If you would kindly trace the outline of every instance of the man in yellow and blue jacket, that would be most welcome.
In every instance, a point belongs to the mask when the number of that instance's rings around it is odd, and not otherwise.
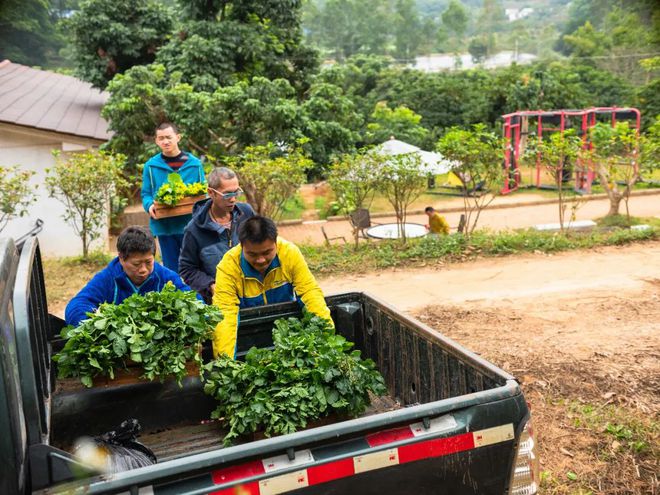
[[[298,247],[292,243],[278,237],[276,224],[270,219],[260,216],[255,216],[246,220],[240,227],[238,233],[240,244],[229,250],[223,257],[217,267],[213,304],[220,308],[224,318],[217,326],[213,339],[214,355],[225,354],[235,358],[239,315],[239,309],[275,303],[299,300],[311,312],[331,322],[330,312],[325,302],[324,295],[310,271]]]

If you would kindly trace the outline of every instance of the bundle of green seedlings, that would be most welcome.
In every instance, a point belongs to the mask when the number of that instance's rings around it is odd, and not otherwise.
[[[302,319],[291,318],[276,320],[273,332],[274,349],[250,348],[244,361],[237,361],[224,355],[205,365],[202,376],[205,392],[218,400],[218,405],[211,417],[220,420],[230,429],[225,439],[226,446],[240,436],[261,431],[267,436],[292,433],[307,426],[309,422],[334,413],[355,417],[365,411],[370,402],[370,392],[379,397],[387,392],[382,376],[371,359],[362,359],[358,350],[351,351],[353,344],[335,333],[334,328],[325,320],[307,313]]]
[[[67,326],[60,334],[67,340],[63,349],[52,358],[58,363],[58,374],[59,378],[78,377],[85,386],[91,387],[95,376],[115,377],[115,370],[126,368],[129,363],[139,363],[143,369],[142,377],[149,380],[175,378],[179,384],[186,375],[186,362],[194,362],[201,367],[200,347],[203,341],[210,338],[216,325],[222,320],[220,310],[197,299],[195,292],[178,291],[170,281],[161,292],[150,292],[144,295],[134,294],[118,305],[104,303],[77,327]]]

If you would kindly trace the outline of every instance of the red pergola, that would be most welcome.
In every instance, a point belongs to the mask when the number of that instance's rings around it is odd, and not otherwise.
[[[634,120],[638,136],[640,131],[641,117],[639,110],[635,108],[605,107],[594,107],[582,110],[522,111],[503,115],[504,123],[503,129],[505,141],[505,149],[504,170],[505,174],[504,185],[501,191],[503,195],[517,189],[520,185],[521,179],[518,165],[521,153],[524,152],[524,142],[529,134],[536,128],[535,137],[540,140],[544,133],[555,132],[563,133],[566,129],[571,128],[575,129],[582,140],[584,149],[589,149],[592,145],[588,139],[589,129],[599,121],[603,121],[605,116],[611,123],[613,127],[619,120]],[[575,188],[590,193],[594,174],[591,167],[586,167],[578,161],[575,168]],[[536,187],[541,187],[541,177],[542,165],[538,156],[536,166]]]

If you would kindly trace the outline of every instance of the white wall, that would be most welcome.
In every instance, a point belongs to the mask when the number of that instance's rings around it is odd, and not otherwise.
[[[0,236],[17,238],[31,230],[37,218],[44,220],[43,231],[38,235],[43,256],[73,256],[82,254],[82,242],[71,227],[63,220],[62,216],[65,210],[64,205],[55,198],[49,198],[44,179],[46,174],[45,169],[55,165],[55,160],[51,153],[53,149],[69,151],[90,147],[91,143],[67,138],[65,142],[55,134],[43,133],[31,133],[9,130],[3,127],[0,131],[0,165],[5,166],[19,165],[23,170],[31,170],[36,172],[30,182],[37,196],[37,201],[32,204],[27,215],[10,220],[7,226],[0,232]],[[104,228],[101,237],[95,241],[92,248],[108,249],[108,231]]]

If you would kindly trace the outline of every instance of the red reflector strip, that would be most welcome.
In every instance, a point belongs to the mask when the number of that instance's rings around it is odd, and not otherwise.
[[[342,478],[351,476],[355,474],[353,458],[342,459],[342,460],[316,466],[313,466],[307,469],[309,484],[314,485],[323,483]]]
[[[304,486],[316,485],[351,476],[367,471],[420,460],[440,457],[474,449],[514,439],[513,423],[486,429],[464,433],[450,437],[425,440],[388,449],[365,453],[361,455],[330,462],[267,478],[214,492],[214,495],[274,495],[291,491]],[[281,456],[266,459],[215,471],[212,474],[214,484],[222,484],[267,473],[263,465],[270,465]],[[415,438],[411,426],[373,434],[365,437],[370,447],[382,446],[408,439]],[[302,463],[315,462],[311,451],[305,450],[296,453]]]
[[[389,430],[369,435],[366,436],[366,440],[370,447],[376,447],[415,437],[410,427],[396,429]]]
[[[464,451],[474,449],[473,433],[466,433],[457,436],[445,438],[429,440],[402,446],[398,448],[400,463],[406,463],[428,458],[438,457]]]
[[[212,473],[212,477],[215,484],[220,484],[265,473],[263,462],[260,460],[217,470]]]
[[[244,484],[238,485],[225,489],[215,491],[210,493],[212,495],[261,495],[259,483],[257,482],[251,482]]]

